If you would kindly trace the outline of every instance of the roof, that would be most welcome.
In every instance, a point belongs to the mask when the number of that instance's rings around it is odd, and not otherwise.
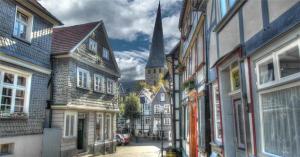
[[[56,28],[53,29],[52,52],[52,54],[64,54],[69,52],[79,43],[100,23],[101,22],[97,21],[99,22],[94,22],[83,24],[66,27]]]
[[[120,85],[121,83],[124,91],[126,91],[124,92],[128,94],[133,92],[138,93],[141,91],[137,91],[137,88],[140,82],[144,82],[146,80],[131,80],[129,81],[120,81]]]
[[[165,59],[164,46],[163,31],[161,14],[161,10],[160,3],[159,4],[154,28],[152,41],[150,51],[150,53],[147,64],[146,63],[146,68],[151,68],[164,67],[165,65]]]

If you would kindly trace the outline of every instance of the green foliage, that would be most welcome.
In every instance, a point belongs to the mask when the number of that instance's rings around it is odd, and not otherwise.
[[[195,87],[195,81],[193,80],[190,80],[186,81],[183,85],[183,89],[187,89],[189,91],[193,90]]]
[[[136,94],[132,93],[128,95],[125,100],[124,105],[124,117],[129,119],[132,120],[138,117],[139,116],[140,106],[140,102],[139,98]]]

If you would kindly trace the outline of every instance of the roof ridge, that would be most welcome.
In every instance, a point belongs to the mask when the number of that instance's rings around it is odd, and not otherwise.
[[[72,28],[75,27],[88,25],[92,24],[101,23],[102,21],[101,19],[100,21],[96,21],[85,23],[79,24],[68,26],[57,27],[53,29],[59,30],[60,29]]]

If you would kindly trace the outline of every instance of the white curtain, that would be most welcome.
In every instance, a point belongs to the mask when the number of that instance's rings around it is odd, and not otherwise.
[[[300,157],[300,86],[296,86],[294,87],[267,93],[261,95],[261,105],[263,137],[264,142],[263,146],[265,152],[283,157]]]

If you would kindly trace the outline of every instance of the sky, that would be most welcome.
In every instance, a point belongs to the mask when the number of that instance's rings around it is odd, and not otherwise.
[[[112,46],[118,65],[121,71],[121,80],[135,80],[144,79],[144,70],[149,54],[150,44],[154,27],[155,19],[159,0],[38,0],[41,4],[51,12],[55,16],[63,22],[65,26],[67,26],[79,24],[96,21],[103,20],[109,36],[111,46]],[[180,32],[179,34],[178,25],[180,13],[182,5],[182,0],[161,0],[163,27],[164,35],[165,53],[167,54],[176,44],[179,40]]]

